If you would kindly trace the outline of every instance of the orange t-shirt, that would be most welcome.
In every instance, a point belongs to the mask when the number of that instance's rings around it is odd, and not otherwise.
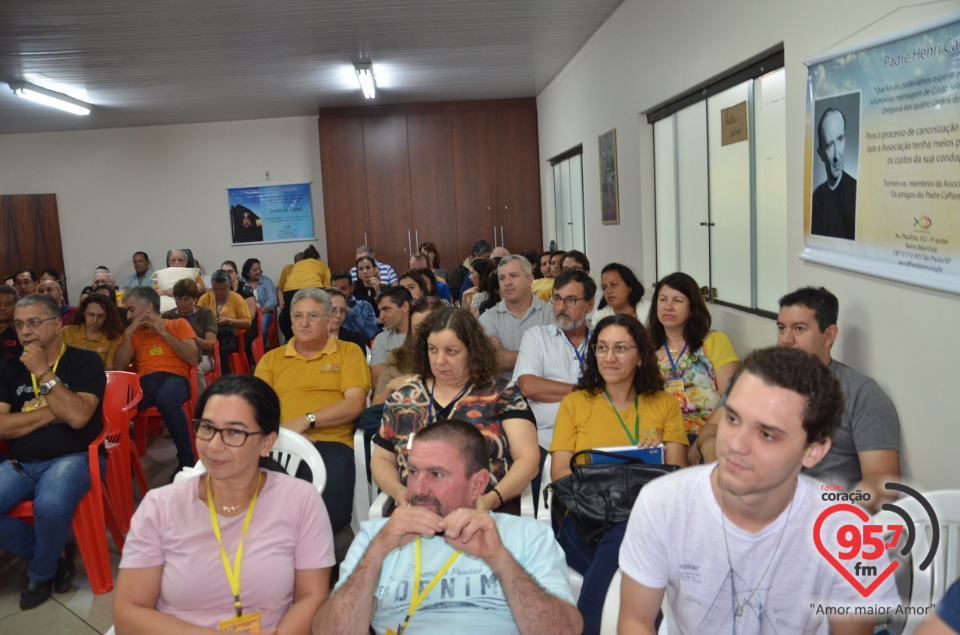
[[[190,365],[183,361],[160,334],[140,329],[133,334],[132,342],[138,375],[143,376],[156,372],[168,372],[186,377],[189,376]],[[192,344],[195,338],[195,333],[189,322],[179,318],[174,320],[164,320],[167,331],[180,340],[189,340]]]

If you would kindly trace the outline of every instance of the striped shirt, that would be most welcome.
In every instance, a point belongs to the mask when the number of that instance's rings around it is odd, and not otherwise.
[[[390,265],[378,261],[377,264],[379,271],[379,276],[381,284],[395,286],[398,282],[398,277],[394,269]],[[353,282],[357,282],[357,268],[353,267],[350,272]]]

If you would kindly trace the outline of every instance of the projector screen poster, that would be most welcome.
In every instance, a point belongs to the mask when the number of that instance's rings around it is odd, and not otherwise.
[[[960,15],[948,19],[862,46],[808,60],[804,195],[805,259],[858,272],[960,294]]]
[[[227,189],[232,243],[240,244],[313,240],[314,234],[311,191],[309,183],[283,185],[235,188]]]

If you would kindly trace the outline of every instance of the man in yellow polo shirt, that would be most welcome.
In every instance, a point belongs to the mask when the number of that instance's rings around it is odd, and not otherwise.
[[[203,295],[197,302],[197,306],[208,308],[215,312],[218,330],[217,337],[220,344],[220,359],[222,372],[226,374],[230,372],[229,361],[230,354],[240,351],[239,331],[251,327],[251,316],[246,301],[237,293],[230,290],[231,279],[228,273],[222,270],[217,270],[211,276],[211,290]]]
[[[257,366],[255,375],[268,383],[280,397],[282,426],[302,434],[312,441],[322,456],[327,474],[327,483],[323,493],[323,499],[335,534],[350,525],[354,487],[353,423],[364,409],[371,382],[370,373],[364,354],[354,344],[327,337],[327,324],[332,307],[329,295],[319,289],[305,288],[296,292],[290,304],[293,336],[285,346],[268,352]]]

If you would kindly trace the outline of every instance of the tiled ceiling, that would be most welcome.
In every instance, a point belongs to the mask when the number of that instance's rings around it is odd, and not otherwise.
[[[28,81],[96,105],[91,115],[82,118],[33,104],[14,96],[9,87],[0,83],[0,134],[105,128],[314,115],[320,107],[364,104],[351,64],[372,59],[379,86],[375,104],[536,96],[623,1],[609,0],[1,0],[0,5],[0,82]]]

